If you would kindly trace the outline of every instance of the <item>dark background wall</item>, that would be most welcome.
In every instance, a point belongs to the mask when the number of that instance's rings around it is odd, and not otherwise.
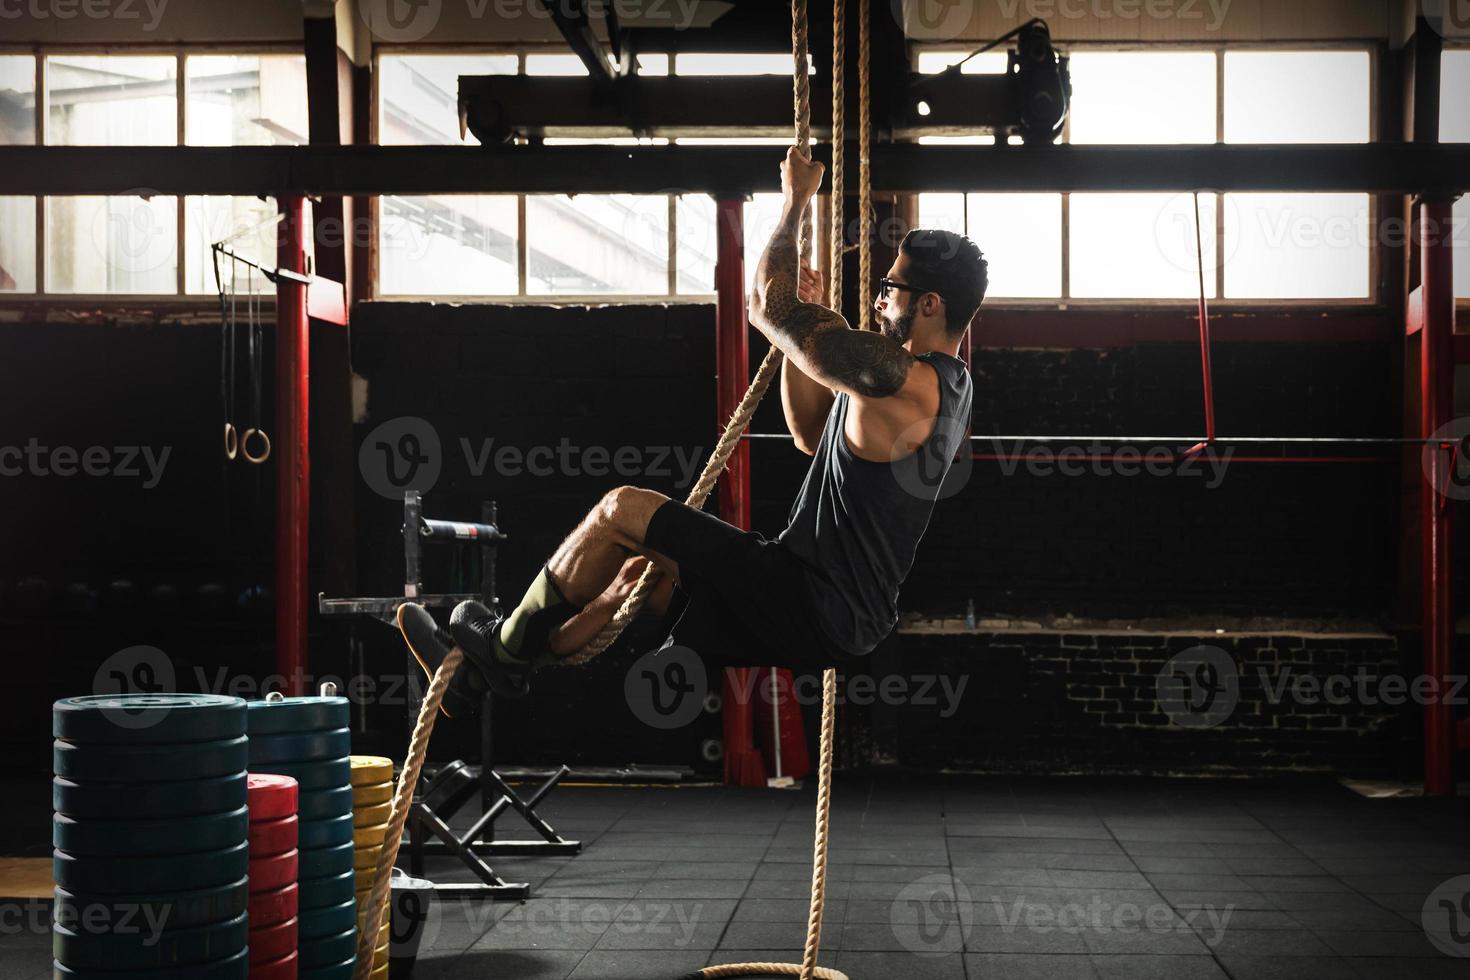
[[[0,360],[13,367],[0,394],[0,444],[147,445],[172,449],[161,483],[148,491],[124,478],[18,476],[0,480],[10,515],[0,540],[0,606],[16,650],[46,653],[20,659],[25,707],[1,721],[16,766],[45,768],[45,706],[53,696],[90,690],[98,663],[135,643],[160,646],[189,680],[224,667],[260,679],[271,671],[272,467],[222,466],[219,449],[218,332],[209,325],[18,323],[0,328]],[[508,601],[599,493],[628,482],[683,496],[685,461],[701,462],[716,434],[712,308],[703,305],[572,308],[373,303],[355,309],[350,345],[361,413],[345,448],[317,439],[313,542],[315,588],[389,595],[401,592],[400,501],[375,489],[359,448],[396,419],[422,418],[438,439],[439,475],[425,491],[429,515],[475,519],[482,499],[495,498],[510,539],[500,548],[501,596]],[[901,601],[904,611],[958,617],[972,600],[977,614],[1037,618],[1062,614],[1129,619],[1184,617],[1201,630],[1222,616],[1334,617],[1392,625],[1398,579],[1400,471],[1391,453],[1387,463],[1355,465],[1230,465],[1216,487],[1211,474],[1042,476],[977,460],[954,497],[941,502]],[[1038,313],[995,312],[976,338],[976,433],[1196,435],[1200,430],[1198,355],[1186,313],[1075,315],[1096,325],[1102,346],[1028,347],[1015,342]],[[1363,330],[1364,314],[1244,316],[1214,349],[1220,431],[1264,435],[1396,435],[1398,351],[1391,331]],[[687,763],[708,725],[675,737],[641,727],[611,690],[622,678],[611,664],[548,676],[535,703],[502,709],[503,757],[518,760]],[[351,640],[370,674],[402,673],[401,654],[385,627],[313,620],[312,665],[319,674],[348,670]],[[806,460],[784,443],[758,442],[752,448],[755,529],[778,532]],[[1012,672],[994,673],[996,642],[965,634],[938,640],[893,639],[919,663],[936,653],[983,663],[991,696],[1034,705],[1047,696]],[[988,735],[988,755],[941,749],[955,740],[910,738],[874,751],[910,766],[1067,762]],[[551,472],[512,474],[494,455],[502,447],[551,450]],[[425,567],[430,589],[472,588],[472,569],[437,555]],[[1127,746],[1075,758],[1077,766],[1118,765]],[[757,417],[757,431],[781,432],[780,408],[772,398]],[[374,727],[396,728],[402,707],[372,705]],[[587,462],[608,464],[621,448],[627,473],[586,474]],[[330,531],[337,507],[352,515],[350,536]],[[347,556],[356,581],[327,570]],[[1232,764],[1249,770],[1254,756],[1243,749]],[[1347,340],[1329,343],[1337,316]],[[322,453],[354,463],[324,468]],[[570,451],[576,473],[554,459]],[[1385,633],[1385,658],[1401,656]],[[342,406],[313,407],[321,419]],[[752,366],[765,351],[753,338]],[[1117,340],[1126,319],[1133,338]]]

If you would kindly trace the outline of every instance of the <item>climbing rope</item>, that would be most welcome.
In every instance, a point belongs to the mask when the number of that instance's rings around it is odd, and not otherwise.
[[[870,156],[871,126],[869,8],[870,0],[859,0],[859,215],[858,244],[859,250],[858,291],[858,329],[871,330],[871,304],[869,300],[872,292],[871,264],[872,236],[871,232],[872,214]]]
[[[842,308],[843,258],[846,248],[844,204],[845,196],[845,0],[833,0],[832,114],[832,157],[830,202],[828,306],[836,311]]]

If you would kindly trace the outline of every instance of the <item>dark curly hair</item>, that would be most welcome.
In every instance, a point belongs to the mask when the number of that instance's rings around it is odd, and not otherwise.
[[[988,264],[978,246],[968,238],[955,232],[938,229],[917,229],[909,231],[901,244],[900,251],[909,258],[914,284],[939,295],[945,300],[946,326],[950,334],[960,333],[968,326],[981,305],[988,286]]]

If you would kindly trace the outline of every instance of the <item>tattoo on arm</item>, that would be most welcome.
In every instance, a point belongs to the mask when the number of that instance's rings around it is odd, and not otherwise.
[[[794,222],[782,222],[761,258],[757,273],[758,300],[753,318],[757,327],[812,377],[830,386],[845,389],[863,397],[888,397],[902,390],[915,359],[907,350],[878,333],[852,330],[839,314],[825,307],[801,302],[796,295],[798,259]]]

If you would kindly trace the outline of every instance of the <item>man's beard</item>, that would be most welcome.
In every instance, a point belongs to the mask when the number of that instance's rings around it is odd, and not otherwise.
[[[901,345],[905,343],[910,339],[914,320],[917,312],[911,307],[894,317],[882,316],[878,318],[881,333],[887,338]]]

